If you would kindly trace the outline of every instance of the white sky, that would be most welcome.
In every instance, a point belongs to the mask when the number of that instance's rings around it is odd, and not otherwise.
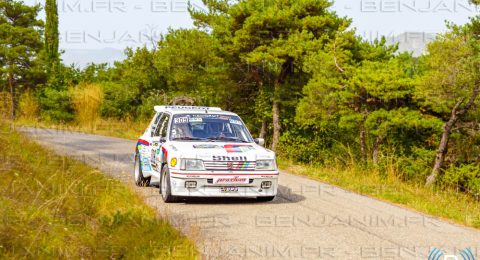
[[[128,46],[141,46],[149,43],[149,36],[158,37],[159,34],[166,32],[168,28],[188,28],[193,26],[187,10],[188,0],[58,0],[60,21],[61,49],[97,49],[110,48],[123,49]],[[407,32],[420,32],[433,33],[445,31],[445,20],[460,24],[467,22],[469,17],[478,14],[477,10],[468,4],[468,0],[337,0],[333,8],[340,16],[347,16],[353,19],[353,26],[357,28],[357,33],[369,39],[376,38],[381,35],[392,36]],[[203,8],[200,0],[191,0],[192,5],[197,8]],[[24,0],[28,5],[39,1],[31,0]]]

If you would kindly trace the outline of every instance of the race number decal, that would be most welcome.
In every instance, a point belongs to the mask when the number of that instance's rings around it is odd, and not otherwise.
[[[174,123],[177,124],[187,123],[189,122],[189,118],[187,117],[182,117],[178,118],[175,118]]]

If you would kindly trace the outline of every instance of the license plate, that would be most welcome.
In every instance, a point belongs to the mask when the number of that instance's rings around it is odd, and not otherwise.
[[[221,187],[221,192],[224,193],[234,193],[239,191],[238,187]]]

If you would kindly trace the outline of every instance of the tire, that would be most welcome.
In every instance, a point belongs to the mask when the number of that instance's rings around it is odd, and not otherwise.
[[[140,157],[138,153],[135,155],[134,174],[134,180],[136,185],[141,187],[145,187],[150,185],[151,177],[144,178],[142,170],[141,168]]]
[[[176,196],[171,195],[171,186],[169,170],[167,165],[165,165],[162,169],[159,192],[160,192],[162,199],[165,203],[169,203],[176,202],[177,200]]]
[[[269,196],[265,197],[257,197],[257,201],[260,202],[267,202],[271,201],[276,197],[274,196]]]

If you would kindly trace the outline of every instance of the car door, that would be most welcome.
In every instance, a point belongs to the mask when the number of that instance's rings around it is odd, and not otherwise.
[[[171,116],[167,113],[164,113],[155,128],[155,131],[153,132],[151,150],[151,162],[159,172],[162,164],[166,159],[164,159],[162,155],[163,152],[162,149],[163,144],[166,142],[168,133],[169,124]]]

